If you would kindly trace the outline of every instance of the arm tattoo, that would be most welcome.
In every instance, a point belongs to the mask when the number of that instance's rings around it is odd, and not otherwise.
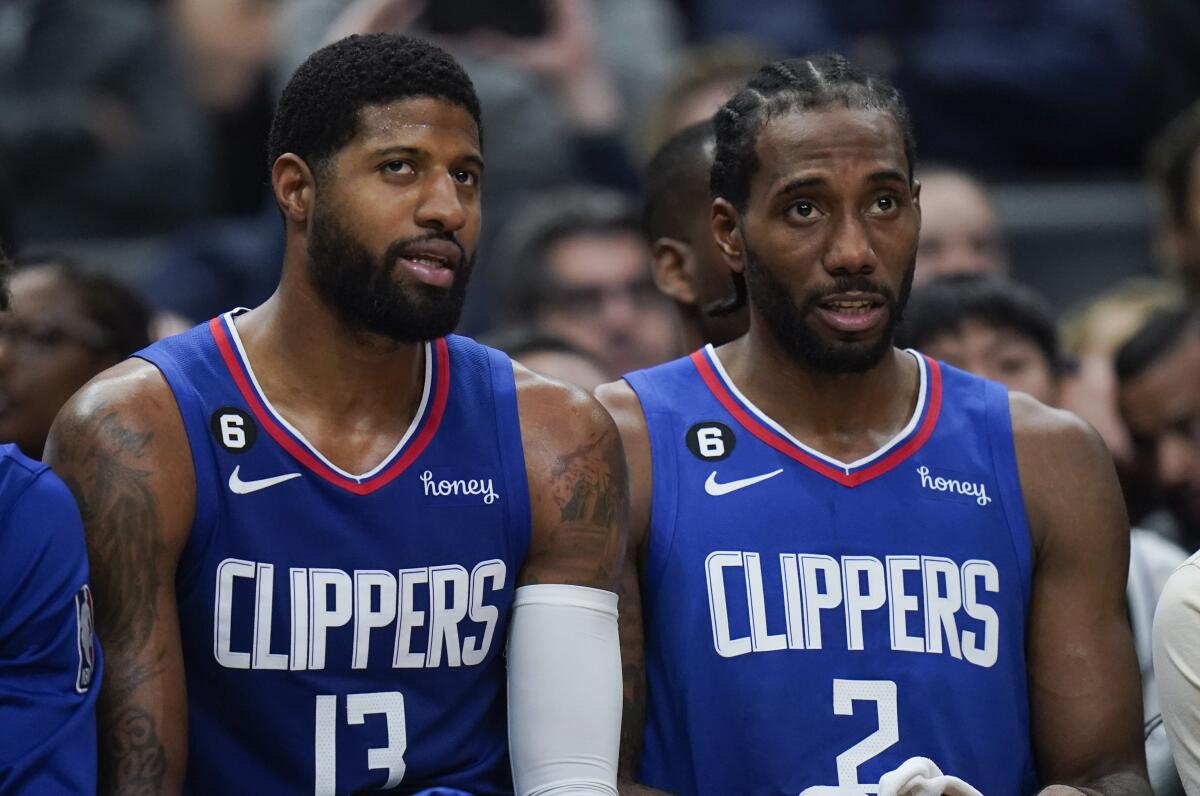
[[[162,654],[153,655],[145,649],[157,619],[156,601],[161,579],[158,568],[162,547],[156,499],[147,482],[150,472],[142,461],[154,434],[136,432],[125,425],[119,412],[100,407],[86,417],[68,417],[56,431],[55,466],[78,501],[86,532],[93,585],[97,596],[97,630],[103,638],[107,664],[99,704],[101,775],[107,784],[101,792],[117,794],[156,793],[166,769],[166,759],[153,716],[130,699],[139,686],[160,674]]]
[[[104,723],[103,731],[109,745],[109,754],[101,757],[99,792],[118,796],[151,796],[160,792],[167,767],[166,755],[157,733],[156,724],[152,716],[135,704],[122,709]]]
[[[89,417],[70,420],[56,435],[59,442],[56,463],[79,504],[88,539],[89,556],[97,595],[98,627],[104,634],[105,649],[121,653],[137,653],[145,644],[156,619],[155,596],[160,582],[156,564],[162,548],[157,520],[156,501],[146,481],[151,471],[138,466],[153,435],[136,433],[125,427],[118,413],[101,408]]]
[[[560,523],[554,533],[555,545],[564,555],[589,567],[591,572],[590,578],[603,584],[613,581],[620,563],[621,529],[625,521],[626,507],[622,499],[625,489],[624,460],[619,438],[615,432],[607,431],[559,458],[550,474],[550,493],[560,512]]]

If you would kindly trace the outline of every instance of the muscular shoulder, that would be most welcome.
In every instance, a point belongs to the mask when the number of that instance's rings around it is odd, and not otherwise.
[[[542,377],[514,362],[514,369],[520,416],[527,457],[544,452],[550,453],[573,450],[581,443],[598,435],[615,434],[616,430],[612,419],[604,406],[583,389]]]
[[[1051,537],[1111,533],[1128,536],[1128,526],[1121,494],[1110,455],[1102,439],[1086,422],[1068,411],[1050,408],[1023,393],[1011,393],[1010,400],[1013,435],[1023,493],[1035,544],[1040,547]]]
[[[169,386],[157,368],[142,359],[129,359],[98,375],[75,394],[59,412],[47,440],[46,459],[72,490],[80,504],[86,524],[90,513],[98,508],[98,503],[121,497],[122,490],[130,490],[124,497],[137,499],[132,503],[156,507],[167,529],[188,527],[194,504],[194,478],[191,466],[190,451],[183,422]]]

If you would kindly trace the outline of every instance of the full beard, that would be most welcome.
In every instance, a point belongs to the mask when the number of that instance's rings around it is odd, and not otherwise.
[[[910,292],[915,271],[915,254],[902,280],[898,297],[891,289],[863,274],[839,276],[829,288],[810,293],[798,302],[793,300],[785,284],[763,267],[747,245],[745,275],[750,300],[773,337],[793,359],[812,370],[828,374],[851,374],[864,372],[879,364],[892,349],[896,327],[899,323]],[[810,324],[809,319],[823,300],[831,295],[852,291],[875,293],[884,298],[886,313],[885,325],[873,338],[849,341],[823,339]]]
[[[435,339],[451,333],[459,324],[474,258],[462,257],[451,286],[445,289],[422,284],[401,284],[396,278],[395,273],[401,253],[407,245],[432,236],[399,240],[390,244],[382,257],[378,259],[331,215],[318,209],[314,211],[312,231],[308,243],[308,271],[318,295],[333,311],[343,327],[356,336],[377,335],[399,342],[410,343]]]

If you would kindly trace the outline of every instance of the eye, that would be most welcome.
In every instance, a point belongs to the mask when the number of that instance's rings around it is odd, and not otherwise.
[[[821,213],[817,207],[812,202],[801,200],[793,203],[786,208],[786,214],[790,216],[804,220],[811,220],[820,217]]]
[[[894,212],[899,206],[899,200],[893,195],[881,195],[874,200],[871,208],[874,213],[880,215],[888,215]]]
[[[479,182],[479,175],[473,171],[459,169],[452,172],[455,181],[466,186],[476,186]]]
[[[391,174],[404,175],[415,173],[413,167],[409,162],[401,160],[397,160],[384,163],[383,170]]]

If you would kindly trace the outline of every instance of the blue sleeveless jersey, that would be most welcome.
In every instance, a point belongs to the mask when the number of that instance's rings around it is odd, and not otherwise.
[[[647,716],[641,782],[678,794],[824,796],[876,793],[880,777],[914,755],[927,757],[989,796],[1014,796],[1037,791],[1029,734],[1024,639],[1031,574],[1031,547],[1015,459],[1008,400],[1004,388],[915,354],[922,379],[917,408],[907,428],[872,456],[844,464],[803,445],[740,394],[710,347],[681,360],[626,376],[645,410],[653,461],[652,517],[643,581],[646,636]]]
[[[163,372],[181,412],[191,450],[197,490],[196,516],[177,570],[176,590],[188,691],[189,755],[185,792],[192,794],[298,794],[328,796],[383,790],[407,794],[437,786],[461,789],[475,796],[512,793],[507,747],[503,648],[516,577],[528,550],[530,510],[511,362],[504,355],[456,335],[426,344],[425,394],[409,431],[385,461],[366,474],[352,475],[331,464],[273,409],[260,389],[229,314],[138,353]]]

